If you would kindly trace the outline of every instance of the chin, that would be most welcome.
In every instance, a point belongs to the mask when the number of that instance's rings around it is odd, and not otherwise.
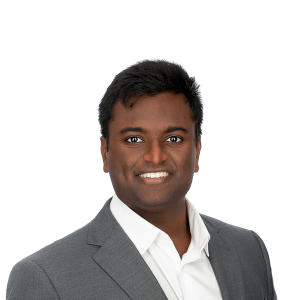
[[[138,195],[136,198],[136,205],[141,207],[142,206],[147,207],[151,208],[149,207],[155,208],[155,207],[159,208],[170,204],[174,201],[175,198],[171,196],[170,198],[170,194],[164,195],[156,193],[150,194],[148,192],[146,198],[145,195]]]

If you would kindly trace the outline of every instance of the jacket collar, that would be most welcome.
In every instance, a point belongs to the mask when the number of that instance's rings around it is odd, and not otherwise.
[[[94,261],[102,268],[115,280],[131,299],[136,300],[152,299],[155,300],[167,300],[165,295],[157,280],[148,266],[132,242],[125,233],[113,216],[110,210],[110,203],[112,198],[110,198],[96,217],[89,225],[88,239],[87,244],[96,245],[101,247],[93,257]]]
[[[110,198],[95,218],[89,225],[87,244],[100,246],[100,248],[93,257],[96,263],[108,273],[120,286],[128,295],[132,299],[138,300],[149,299],[158,300],[167,299],[163,291],[155,277],[137,249],[118,223],[110,211],[110,203],[112,198]],[[223,300],[246,300],[243,276],[238,256],[232,243],[227,239],[222,236],[221,229],[215,224],[211,218],[201,215],[204,222],[210,235],[209,248],[210,253],[209,258],[211,264],[220,288]]]
[[[223,300],[245,300],[246,298],[244,278],[238,256],[235,249],[233,244],[229,240],[222,236],[222,232],[220,228],[214,223],[212,219],[202,214],[201,216],[209,232],[211,237],[209,243],[209,250],[210,254],[209,259],[214,272],[221,291],[222,297]]]
[[[111,235],[113,231],[118,224],[114,217],[113,216],[110,210],[110,203],[112,199],[113,198],[109,198],[106,202],[103,207],[94,219],[89,223],[87,243],[91,245],[102,246],[110,235]]]

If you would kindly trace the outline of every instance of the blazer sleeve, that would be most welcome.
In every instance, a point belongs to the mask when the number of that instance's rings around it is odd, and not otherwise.
[[[50,279],[43,269],[37,264],[31,260],[25,259],[16,264],[12,270],[9,278],[7,287],[6,300],[58,300],[60,299],[57,292]]]
[[[256,239],[259,244],[262,251],[265,262],[268,279],[268,296],[267,300],[277,300],[277,296],[274,287],[272,273],[269,256],[265,245],[262,240],[256,233],[252,231]]]

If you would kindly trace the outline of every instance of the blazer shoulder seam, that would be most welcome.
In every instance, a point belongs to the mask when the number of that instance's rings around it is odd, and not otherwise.
[[[270,289],[269,291],[270,285],[270,279],[268,275],[267,263],[266,262],[266,257],[262,248],[262,246],[257,234],[253,231],[251,229],[250,231],[254,236],[260,247],[264,260],[265,268],[267,276],[268,284],[268,296],[270,293]]]
[[[31,262],[40,268],[44,273],[48,279],[52,286],[55,291],[55,292],[57,295],[58,299],[60,299],[58,292],[52,281],[47,273],[44,269],[45,268],[43,268],[36,262],[30,259],[26,259]]]

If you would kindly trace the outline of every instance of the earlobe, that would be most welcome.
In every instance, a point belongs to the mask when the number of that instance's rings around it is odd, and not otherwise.
[[[103,162],[103,171],[106,173],[110,172],[109,171],[108,166],[108,156],[107,145],[106,141],[104,137],[102,137],[100,138],[101,142],[101,148],[100,148],[102,156]]]
[[[194,172],[197,173],[199,170],[199,159],[201,148],[201,139],[199,138],[197,143],[196,152],[195,168]]]

